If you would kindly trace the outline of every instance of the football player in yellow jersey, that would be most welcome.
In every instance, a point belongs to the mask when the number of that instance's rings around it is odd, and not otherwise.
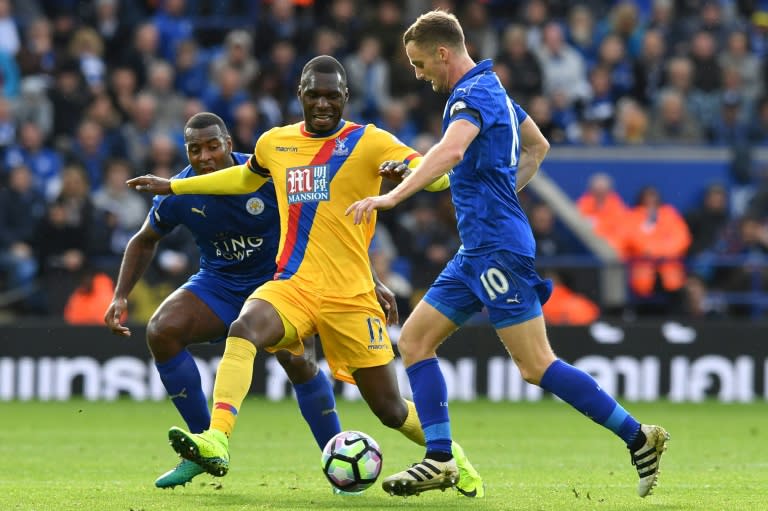
[[[367,252],[376,223],[355,225],[345,214],[347,205],[379,191],[382,180],[379,163],[383,161],[381,173],[388,174],[393,161],[417,162],[421,155],[375,125],[363,126],[341,119],[348,96],[346,71],[334,57],[322,56],[312,59],[302,71],[298,94],[304,113],[304,122],[272,129],[260,137],[249,162],[207,175],[172,181],[147,175],[127,181],[138,190],[156,194],[239,194],[254,191],[270,179],[274,182],[280,215],[281,231],[275,278],[253,292],[230,327],[224,354],[216,375],[210,429],[197,435],[175,427],[168,432],[171,445],[181,456],[199,464],[215,477],[227,474],[229,462],[228,440],[243,400],[251,385],[254,358],[259,348],[272,352],[283,348],[299,355],[303,350],[302,339],[318,332],[323,344],[323,351],[335,378],[356,384],[363,398],[384,425],[398,430],[418,445],[424,445],[424,434],[413,403],[401,398],[394,369],[392,345],[386,329],[387,319],[377,300]],[[464,496],[483,497],[483,482],[456,443],[453,450],[460,468],[459,477],[440,483],[445,487],[455,485]],[[448,188],[448,176],[443,176],[426,188],[436,190]]]

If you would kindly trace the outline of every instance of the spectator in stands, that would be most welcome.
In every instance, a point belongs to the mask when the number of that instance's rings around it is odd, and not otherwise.
[[[695,113],[702,124],[706,126],[712,124],[719,108],[719,91],[722,86],[722,69],[717,57],[717,42],[710,32],[702,30],[693,35],[689,56],[693,65],[693,77],[692,82],[694,90],[692,95],[697,99],[698,107]]]
[[[141,89],[145,86],[147,75],[147,71],[152,62],[161,58],[160,51],[160,36],[157,28],[152,22],[145,22],[137,26],[134,33],[132,45],[126,47],[121,58],[120,67],[127,67],[133,70],[136,80],[136,86]]]
[[[549,271],[545,273],[546,278],[552,279],[553,285],[552,295],[542,307],[543,314],[548,325],[563,325],[582,326],[591,324],[600,317],[600,307],[587,297],[572,290],[565,284],[559,274],[553,271]]]
[[[85,169],[76,165],[69,165],[62,170],[62,190],[54,202],[49,205],[46,215],[36,232],[35,245],[47,300],[48,313],[61,317],[66,300],[74,289],[81,283],[82,271],[86,266],[90,242],[90,230],[94,217],[94,208],[89,196],[90,187]]]
[[[167,132],[176,132],[180,130],[183,124],[183,115],[185,100],[182,94],[174,89],[174,68],[165,61],[155,61],[148,67],[148,78],[147,85],[143,91],[153,96],[156,104],[156,129]]]
[[[20,42],[21,39],[18,27],[13,15],[13,7],[10,0],[0,0],[0,52],[4,53],[13,58],[18,54],[21,45]]]
[[[356,15],[356,4],[355,0],[330,0],[330,7],[320,17],[320,24],[330,28],[342,36],[341,50],[343,54],[352,54],[360,45],[364,26],[362,18]]]
[[[101,125],[91,119],[84,119],[78,127],[76,136],[68,155],[68,159],[79,163],[87,172],[91,190],[97,190],[101,188],[103,180],[103,174],[106,162],[111,156],[118,157],[124,156],[115,152],[105,137]]]
[[[542,95],[537,95],[530,98],[526,110],[539,127],[541,132],[550,143],[555,144],[563,143],[566,139],[565,131],[553,119],[552,107],[551,103],[547,97]]]
[[[253,56],[253,38],[248,31],[239,29],[229,32],[225,38],[223,54],[214,58],[211,65],[210,76],[215,77],[219,76],[225,66],[231,67],[236,69],[240,72],[241,78],[244,84],[250,84],[257,76],[259,72],[259,63]]]
[[[49,20],[45,18],[37,18],[30,23],[26,30],[25,43],[15,57],[22,76],[33,76],[38,75],[45,78],[48,85],[53,81],[53,76],[62,59],[61,50],[53,45],[51,25]]]
[[[543,77],[544,93],[551,94],[557,91],[565,93],[569,103],[589,97],[590,93],[589,85],[586,80],[586,66],[583,58],[578,52],[565,42],[561,26],[556,22],[549,22],[544,28],[542,36],[542,44],[538,46],[530,46],[533,50],[541,65]]]
[[[632,62],[627,55],[625,44],[623,40],[616,34],[609,34],[604,37],[599,46],[597,59],[594,64],[593,68],[605,68],[610,74],[610,94],[614,101],[630,93],[634,87],[634,78],[632,66]]]
[[[108,93],[121,118],[121,124],[129,120],[133,114],[135,104],[136,94],[138,90],[138,82],[136,74],[131,67],[120,66],[113,69],[109,75],[109,82]]]
[[[706,188],[700,205],[687,213],[685,219],[692,237],[692,241],[688,250],[688,256],[693,257],[714,249],[717,242],[722,238],[729,220],[728,199],[727,192],[724,186],[720,184],[712,184]]]
[[[369,253],[372,267],[381,282],[385,285],[394,293],[400,318],[405,318],[411,313],[410,298],[413,292],[413,287],[408,279],[400,273],[393,270],[392,265],[394,260],[394,256],[393,252],[382,247],[377,242],[375,237]],[[377,236],[379,231],[379,226],[377,226]]]
[[[527,47],[531,49],[539,48],[542,44],[544,39],[545,26],[550,18],[548,3],[542,0],[529,0],[525,5],[523,15],[524,24],[527,28],[526,34],[527,40]]]
[[[90,27],[80,27],[74,32],[73,37],[69,45],[69,57],[78,62],[81,73],[85,80],[85,83],[93,95],[104,90],[106,85],[106,65],[103,59],[104,49],[104,44],[97,31]]]
[[[396,136],[401,141],[407,145],[411,146],[418,132],[415,122],[409,116],[408,109],[405,101],[397,99],[391,99],[388,103],[384,104],[381,114],[381,118],[375,123],[381,128]]]
[[[687,40],[683,26],[683,20],[675,16],[675,0],[653,0],[652,10],[646,28],[647,31],[654,30],[659,32],[663,38],[668,55],[679,55],[684,53]]]
[[[186,13],[186,0],[165,0],[160,3],[160,8],[153,18],[153,22],[157,29],[159,40],[159,55],[167,61],[172,61],[175,55],[177,45],[181,41],[189,39],[193,36],[193,25],[191,20]]]
[[[581,54],[587,64],[590,65],[594,63],[597,57],[597,52],[598,44],[595,32],[595,20],[592,11],[585,5],[578,4],[573,6],[569,13],[568,19],[566,39],[568,43]]]
[[[751,128],[743,112],[743,106],[744,100],[740,93],[734,90],[730,90],[723,93],[721,100],[720,114],[719,115],[709,131],[709,140],[712,145],[717,145],[731,147],[743,147],[748,146],[751,142]]]
[[[342,62],[346,68],[350,92],[350,98],[347,104],[347,108],[350,118],[367,123],[378,121],[385,105],[390,101],[389,80],[390,66],[382,57],[380,43],[375,37],[367,35],[361,38],[359,46],[355,52]]]
[[[55,80],[52,88],[49,92],[49,97],[53,105],[54,116],[53,131],[54,140],[57,146],[66,146],[71,140],[86,108],[91,99],[91,95],[84,82],[78,63],[71,60],[63,60],[55,73]]]
[[[572,245],[559,228],[557,224],[554,212],[550,206],[545,203],[541,202],[532,206],[528,214],[530,221],[531,228],[536,244],[536,256],[539,261],[547,257],[553,257],[572,253],[574,251]]]
[[[625,246],[629,264],[630,278],[630,288],[637,297],[650,298],[656,293],[666,299],[666,305],[673,308],[681,304],[679,295],[686,281],[686,273],[683,259],[691,243],[691,234],[683,218],[672,205],[662,203],[658,190],[652,186],[647,186],[640,192],[636,206],[631,209],[625,220],[626,229]]]
[[[62,160],[57,152],[44,144],[44,138],[39,126],[31,122],[23,122],[19,128],[19,142],[7,149],[5,157],[5,168],[13,168],[20,165],[25,165],[31,170],[35,189],[50,201],[58,195],[60,187],[60,174],[62,167]]]
[[[12,105],[6,98],[0,97],[0,176],[6,170],[4,165],[5,161],[6,150],[15,143],[17,136],[16,120],[12,111]]]
[[[656,144],[680,144],[684,145],[699,144],[704,140],[700,125],[687,109],[684,97],[678,92],[674,90],[665,90],[660,94],[659,103],[649,129],[648,136],[648,142]]]
[[[666,48],[663,35],[660,30],[653,29],[645,31],[640,55],[634,60],[633,71],[633,88],[632,95],[646,107],[650,106],[660,90],[664,77],[664,68]]]
[[[104,45],[104,60],[108,63],[117,61],[122,54],[125,41],[130,40],[131,24],[130,17],[125,15],[125,12],[120,12],[120,0],[96,0],[93,17],[89,24],[95,28]]]
[[[627,53],[630,57],[635,58],[639,55],[642,42],[642,28],[640,24],[640,18],[636,2],[630,1],[615,2],[609,13],[607,18],[601,23],[598,29],[598,37],[601,41],[606,37],[611,34],[615,35],[622,41]]]
[[[130,113],[130,121],[124,124],[121,134],[125,142],[127,152],[127,156],[136,168],[141,168],[141,167],[148,155],[152,136],[157,130],[157,104],[154,96],[148,93],[139,93],[133,102],[133,107]]]
[[[369,24],[365,27],[364,32],[378,39],[381,44],[381,51],[382,55],[388,62],[392,62],[401,51],[402,35],[406,27],[403,22],[403,10],[399,2],[395,0],[383,0],[378,3],[375,15]],[[316,54],[322,54],[335,55],[335,53],[321,51],[317,49]]]
[[[586,121],[593,122],[600,132],[601,145],[610,145],[610,136],[615,118],[615,102],[616,98],[613,93],[614,85],[612,81],[612,72],[606,67],[598,66],[589,71],[589,81],[592,91],[592,95],[585,103],[582,118]]]
[[[715,319],[724,317],[726,310],[726,303],[719,293],[711,291],[703,279],[696,275],[692,275],[687,278],[685,289],[685,294],[683,310],[687,318],[699,320],[704,319]]]
[[[146,158],[142,163],[139,173],[146,172],[152,173],[157,175],[171,173],[186,166],[186,161],[181,153],[179,144],[169,135],[165,133],[159,133],[151,138],[149,151]]]
[[[617,117],[613,132],[613,138],[615,143],[620,144],[638,146],[645,144],[647,141],[647,136],[649,120],[645,111],[637,101],[631,98],[626,97],[618,101],[617,108]]]
[[[104,186],[91,196],[95,207],[105,211],[111,211],[116,215],[117,227],[131,233],[135,232],[145,220],[147,212],[147,206],[145,201],[139,193],[126,186],[125,182],[136,174],[127,160],[114,158],[107,161],[104,167]]]
[[[463,7],[461,14],[462,20],[462,25],[467,43],[468,52],[476,61],[493,58],[498,54],[499,40],[498,35],[494,29],[490,21],[487,6],[481,2],[467,2]]]
[[[596,173],[590,177],[588,187],[584,193],[577,201],[577,207],[579,211],[591,224],[596,235],[602,238],[613,247],[620,256],[624,254],[625,246],[625,225],[628,209],[620,195],[614,191],[613,179],[606,173]]]
[[[726,47],[718,56],[718,60],[721,68],[724,69],[732,68],[736,70],[741,78],[742,88],[741,92],[751,101],[756,101],[764,89],[762,81],[761,64],[760,60],[755,54],[750,52],[747,32],[743,30],[734,30],[729,34]]]
[[[453,227],[439,220],[435,206],[435,199],[431,197],[418,196],[413,198],[413,206],[409,211],[399,217],[399,228],[394,232],[398,246],[404,247],[402,254],[412,262],[412,277],[411,281],[415,289],[422,293],[426,290],[458,248],[460,243]]]
[[[232,137],[234,151],[248,153],[253,152],[257,138],[271,127],[265,125],[257,106],[251,99],[238,105],[235,111],[235,123],[230,129],[230,133]]]
[[[187,39],[178,43],[174,62],[175,70],[175,76],[174,87],[180,93],[188,97],[198,97],[202,95],[208,85],[208,74],[206,59],[197,44],[193,39]]]
[[[265,10],[255,31],[256,37],[253,54],[265,56],[270,54],[273,45],[279,41],[289,41],[300,52],[305,51],[315,25],[303,12],[298,12],[292,0],[273,0]],[[324,23],[319,23],[320,26],[329,26]]]
[[[713,286],[731,292],[756,292],[765,291],[768,285],[768,229],[763,218],[748,215],[734,220],[729,226],[717,250],[717,255],[724,256],[724,261],[714,260],[715,270],[712,280]],[[754,304],[742,299],[730,305],[729,312],[736,315],[748,315],[754,312],[752,308]],[[718,267],[721,262],[727,263]]]
[[[35,231],[45,212],[45,201],[34,185],[32,172],[23,163],[10,169],[7,188],[0,188],[0,275],[4,283],[0,289],[20,291],[26,293],[31,292],[37,273],[38,266],[33,248]]]
[[[528,48],[525,28],[520,25],[511,24],[504,30],[501,52],[495,60],[497,64],[503,64],[508,67],[510,80],[506,89],[511,97],[519,104],[529,107],[529,102],[532,97],[541,94],[543,87],[543,80],[541,68],[538,60]]]
[[[207,110],[215,113],[223,119],[227,125],[232,125],[234,121],[235,108],[248,99],[244,89],[244,85],[242,74],[239,69],[231,66],[223,66],[215,78],[215,85],[210,88],[203,96],[203,102]]]
[[[14,113],[17,122],[31,122],[35,124],[39,127],[44,138],[46,139],[52,134],[54,118],[53,105],[46,92],[46,83],[44,77],[38,76],[32,76],[21,79],[21,94],[15,103]]]
[[[122,137],[121,130],[121,117],[110,97],[106,92],[102,92],[93,98],[86,111],[85,118],[98,124],[101,127],[106,143],[110,147],[110,155],[126,155],[125,142]]]

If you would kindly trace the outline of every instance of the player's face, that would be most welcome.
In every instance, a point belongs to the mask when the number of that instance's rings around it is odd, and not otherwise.
[[[417,45],[417,44],[410,40],[405,47],[408,58],[415,71],[415,75],[417,79],[430,82],[434,91],[441,93],[449,93],[451,88],[448,79],[448,70],[446,62],[444,58],[445,48],[438,47],[430,51]]]
[[[190,164],[197,174],[205,174],[233,166],[233,161],[231,157],[232,143],[230,137],[222,132],[219,126],[214,125],[204,128],[198,129],[186,128],[185,133],[185,143],[188,159]]]
[[[345,82],[338,73],[323,73],[311,72],[303,79],[299,89],[299,98],[302,103],[306,130],[315,133],[328,131],[334,129],[340,122],[348,97],[348,91]]]

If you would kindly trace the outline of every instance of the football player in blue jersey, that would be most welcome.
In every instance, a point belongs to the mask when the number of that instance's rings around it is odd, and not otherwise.
[[[162,381],[171,399],[192,432],[201,432],[209,427],[210,415],[198,368],[187,348],[189,344],[225,340],[230,325],[237,317],[246,298],[260,285],[272,279],[276,268],[275,257],[280,236],[280,225],[274,187],[268,182],[256,192],[235,196],[184,195],[156,196],[145,223],[128,243],[121,266],[113,300],[105,314],[105,322],[115,335],[130,336],[131,330],[120,322],[127,309],[127,298],[153,258],[158,242],[178,225],[183,225],[192,233],[200,252],[200,270],[162,302],[147,325],[147,343]],[[293,384],[301,411],[321,449],[329,439],[341,430],[331,383],[315,363],[311,339],[303,356],[293,356],[287,351],[276,352],[276,356]],[[202,112],[190,117],[183,130],[189,165],[172,179],[180,179],[212,172],[246,162],[251,155],[232,152],[232,141],[223,120],[213,113]],[[156,487],[167,488],[185,484],[205,470],[191,461],[183,460],[174,468],[155,480]]]
[[[405,33],[402,41],[417,78],[430,82],[436,92],[450,94],[443,115],[443,136],[408,177],[387,194],[360,200],[347,209],[357,223],[369,219],[375,209],[390,209],[450,169],[450,184],[462,246],[421,300],[403,326],[398,344],[405,365],[428,446],[423,461],[384,480],[383,487],[392,494],[411,495],[422,491],[451,485],[457,473],[450,451],[451,435],[445,382],[437,362],[436,348],[471,316],[486,306],[491,323],[526,381],[547,390],[620,437],[626,443],[639,476],[638,494],[645,498],[656,484],[660,458],[670,437],[662,427],[640,424],[586,373],[557,358],[548,343],[541,307],[552,293],[551,281],[541,279],[534,268],[535,242],[526,216],[516,194],[533,178],[550,146],[533,120],[507,94],[494,72],[490,60],[475,63],[467,53],[462,28],[454,15],[438,10],[421,15]]]

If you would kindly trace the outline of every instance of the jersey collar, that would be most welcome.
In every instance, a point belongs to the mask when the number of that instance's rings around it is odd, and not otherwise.
[[[485,59],[476,64],[475,66],[462,76],[454,86],[452,92],[454,91],[464,82],[475,76],[492,70],[493,65],[493,61],[490,59]]]
[[[299,126],[301,134],[306,137],[317,138],[323,138],[332,136],[339,132],[346,125],[346,121],[342,118],[337,126],[334,128],[325,132],[321,132],[317,133],[310,132],[305,129],[305,123],[302,121]]]

